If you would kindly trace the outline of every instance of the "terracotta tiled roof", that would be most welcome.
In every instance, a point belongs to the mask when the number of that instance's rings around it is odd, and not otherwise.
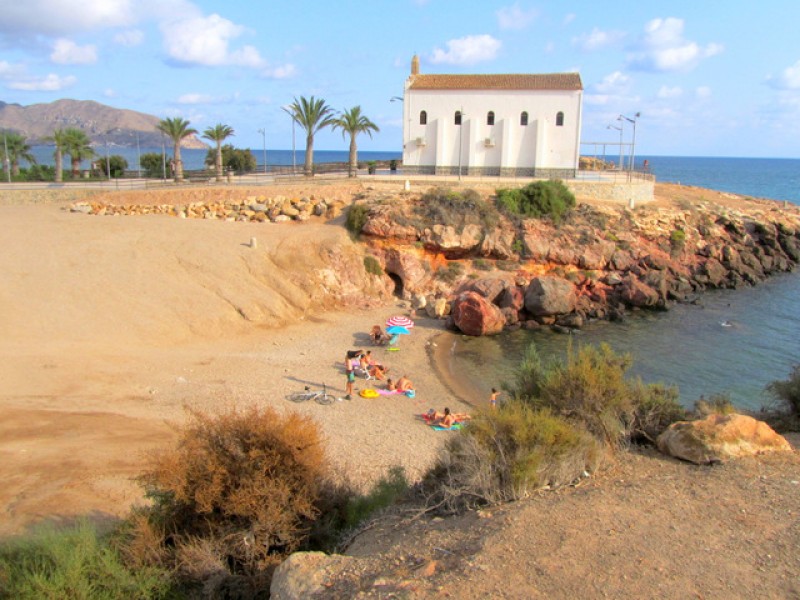
[[[550,74],[498,74],[476,75],[432,74],[423,74],[411,76],[410,89],[415,90],[521,90],[583,90],[582,82],[578,73],[554,73]]]

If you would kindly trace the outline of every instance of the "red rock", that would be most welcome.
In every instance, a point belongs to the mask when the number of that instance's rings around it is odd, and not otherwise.
[[[465,334],[476,336],[497,334],[502,331],[506,321],[506,317],[499,308],[475,292],[468,291],[458,296],[453,303],[452,314],[455,326]]]

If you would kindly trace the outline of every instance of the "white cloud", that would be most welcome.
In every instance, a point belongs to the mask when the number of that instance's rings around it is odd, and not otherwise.
[[[563,25],[568,25],[574,21],[576,17],[576,13],[570,13],[566,14],[563,20]]]
[[[785,68],[777,77],[771,75],[767,77],[767,83],[776,89],[787,90],[795,90],[800,89],[800,59],[797,62],[790,66]]]
[[[263,70],[261,74],[264,78],[279,79],[287,79],[293,77],[296,73],[296,67],[292,64],[286,64],[273,67],[268,67]]]
[[[245,46],[237,50],[231,50],[228,45],[243,33],[245,28],[215,14],[208,16],[199,16],[181,20],[162,23],[161,27],[166,51],[169,58],[179,63],[192,65],[211,66],[237,65],[247,67],[260,68],[264,66],[264,61],[253,46]]]
[[[62,77],[51,73],[44,77],[31,77],[16,81],[9,82],[8,87],[11,89],[27,91],[58,91],[70,87],[76,83],[77,78],[73,76]]]
[[[648,71],[661,72],[684,71],[693,68],[703,59],[717,55],[723,51],[723,47],[715,42],[702,47],[696,42],[685,40],[683,36],[684,24],[683,19],[670,17],[665,19],[657,18],[650,21],[645,25],[645,32],[635,50],[629,58],[629,65],[633,68]]]
[[[179,104],[186,104],[188,105],[213,103],[214,101],[213,97],[208,94],[191,93],[187,93],[182,95],[177,98],[176,102]]]
[[[97,60],[97,48],[93,45],[80,46],[68,39],[60,38],[55,41],[53,45],[53,51],[50,56],[53,63],[66,65],[71,64],[94,64]]]
[[[519,2],[512,5],[500,8],[496,13],[500,29],[509,30],[522,30],[529,26],[534,19],[539,15],[537,9],[531,9],[525,10],[520,7]]]
[[[605,76],[600,83],[595,84],[593,90],[601,94],[613,94],[618,95],[626,93],[629,90],[631,81],[628,76],[619,71],[614,72]]]
[[[116,27],[127,26],[136,21],[132,0],[81,0],[79,5],[61,0],[29,0],[25,2],[2,1],[2,19],[0,23],[0,30],[16,37],[32,34],[54,35],[86,31],[102,27]]]
[[[430,63],[437,64],[469,65],[494,59],[501,46],[501,42],[490,35],[484,33],[483,35],[467,36],[447,42],[447,51],[435,47],[430,58]]]
[[[711,97],[712,91],[710,87],[706,86],[701,86],[696,88],[695,93],[696,97],[700,99],[705,99]]]
[[[113,98],[117,97],[117,93],[114,89],[108,88],[103,91],[104,98],[105,97],[109,98]]]
[[[128,47],[132,47],[140,45],[144,39],[144,33],[140,30],[135,29],[131,30],[128,30],[117,33],[113,38],[114,42],[120,45]]]
[[[590,33],[575,37],[571,40],[574,45],[585,51],[592,52],[610,46],[620,41],[625,37],[625,33],[621,31],[603,31],[595,27]]]
[[[682,87],[677,86],[673,87],[663,86],[657,91],[657,97],[663,99],[669,99],[681,97],[683,93]]]

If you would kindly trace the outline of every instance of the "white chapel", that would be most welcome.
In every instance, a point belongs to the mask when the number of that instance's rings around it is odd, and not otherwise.
[[[419,57],[413,56],[410,77],[406,80],[404,92],[404,126],[403,167],[405,172],[415,174],[469,175],[568,178],[575,177],[579,160],[583,85],[578,73],[465,75],[441,74],[419,74]]]

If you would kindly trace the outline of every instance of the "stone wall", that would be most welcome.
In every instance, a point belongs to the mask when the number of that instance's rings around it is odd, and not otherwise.
[[[579,198],[618,202],[622,204],[630,205],[631,200],[637,205],[654,201],[655,180],[613,181],[587,181],[572,179],[564,180],[565,185]]]

